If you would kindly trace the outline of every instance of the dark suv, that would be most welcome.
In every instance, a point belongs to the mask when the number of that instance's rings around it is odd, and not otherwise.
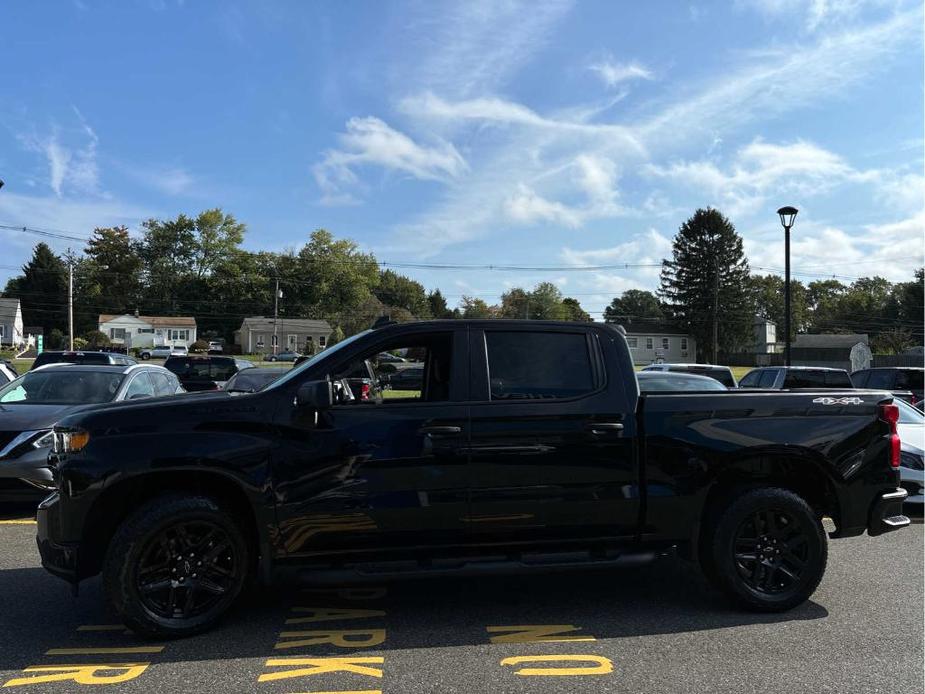
[[[226,382],[237,373],[242,370],[254,367],[253,363],[247,360],[215,356],[170,356],[165,362],[164,366],[177,376],[183,388],[189,392],[216,390],[222,389]]]
[[[911,391],[911,404],[921,409],[923,402],[923,375],[925,368],[919,367],[877,367],[854,372],[851,377],[856,387],[862,388],[894,391]],[[903,399],[909,399],[908,395]]]
[[[835,388],[839,389],[852,388],[856,386],[846,370],[833,368],[793,366],[789,367],[765,367],[753,369],[740,379],[739,388],[789,389],[804,388]]]
[[[137,364],[136,360],[123,354],[97,351],[44,351],[35,358],[31,370],[51,363],[67,363],[85,365],[104,365],[127,366]]]

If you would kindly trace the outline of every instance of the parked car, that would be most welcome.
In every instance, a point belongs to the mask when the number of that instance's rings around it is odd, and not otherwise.
[[[920,408],[925,400],[925,395],[923,389],[923,375],[925,375],[925,367],[876,367],[853,372],[851,377],[856,387],[880,390],[887,390],[892,392],[907,391],[911,392],[911,397],[899,396],[907,400],[913,405]]]
[[[159,358],[166,359],[172,356],[184,356],[188,355],[188,347],[181,345],[162,345],[142,349],[139,353],[140,359],[147,360],[154,358]]]
[[[705,364],[665,363],[660,364],[654,364],[644,367],[642,371],[664,371],[682,373],[687,373],[709,377],[714,379],[721,383],[728,388],[735,388],[737,384],[730,367]]]
[[[0,386],[11,381],[18,377],[18,373],[12,363],[7,360],[0,360]]]
[[[736,604],[760,612],[780,612],[802,604],[815,591],[825,572],[828,539],[890,532],[906,527],[899,469],[898,409],[889,393],[724,391],[640,394],[624,332],[603,323],[501,320],[395,323],[346,338],[253,394],[209,393],[168,402],[111,405],[65,417],[56,426],[52,456],[58,490],[38,506],[38,539],[43,566],[74,584],[100,573],[107,601],[129,628],[159,638],[197,633],[216,623],[250,581],[265,586],[288,575],[344,583],[352,577],[496,573],[582,565],[601,568],[648,562],[672,550],[700,562],[711,581]],[[343,400],[334,387],[338,375],[386,350],[411,346],[426,350],[423,388],[418,399]],[[834,529],[827,534],[822,517],[834,519]],[[832,557],[851,562],[850,551]]]
[[[208,354],[222,354],[224,350],[224,343],[220,341],[210,341],[208,344]]]
[[[423,385],[424,367],[412,367],[397,371],[387,376],[385,381],[392,390],[421,390]]]
[[[20,492],[35,492],[35,488],[48,490],[53,487],[51,470],[46,466],[51,444],[52,425],[64,415],[94,404],[173,395],[182,391],[178,379],[161,366],[133,365],[128,366],[51,364],[34,369],[0,388],[0,480],[14,481],[8,490],[10,496],[21,496]]]
[[[35,358],[30,368],[35,369],[50,364],[61,363],[87,365],[107,365],[128,366],[138,364],[135,359],[124,354],[98,351],[44,351]]]
[[[637,372],[637,379],[640,392],[663,391],[694,391],[727,390],[725,386],[714,378],[680,372],[670,372],[654,370]]]
[[[175,355],[168,357],[164,364],[166,368],[175,374],[186,391],[193,392],[222,389],[227,381],[240,371],[254,368],[254,364],[248,360],[229,357],[202,355],[183,356]]]
[[[275,362],[279,361],[286,362],[295,362],[301,355],[297,352],[287,349],[286,349],[276,354],[270,354],[265,357],[265,360],[269,362]]]
[[[772,389],[776,390],[802,388],[833,388],[842,389],[856,387],[851,378],[845,369],[817,367],[793,366],[789,367],[762,367],[751,370],[742,377],[739,382],[739,388],[753,388]]]
[[[897,428],[902,443],[900,468],[901,480],[901,486],[906,489],[909,495],[906,499],[906,505],[917,509],[918,515],[922,515],[923,507],[925,503],[925,414],[902,400],[897,399],[896,403],[899,408],[899,418]]]
[[[381,352],[376,357],[376,361],[379,363],[390,363],[399,364],[407,362],[408,360],[402,357],[392,354],[388,352]]]
[[[248,393],[257,392],[277,378],[283,375],[286,371],[278,367],[276,368],[249,368],[239,371],[235,374],[224,384],[223,389],[228,392],[237,393]]]

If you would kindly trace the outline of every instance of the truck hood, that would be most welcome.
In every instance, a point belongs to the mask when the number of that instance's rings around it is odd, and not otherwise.
[[[92,419],[109,418],[115,415],[122,415],[132,418],[143,418],[155,423],[166,413],[176,413],[187,408],[195,408],[205,405],[214,404],[232,399],[227,391],[208,391],[175,395],[86,406],[59,418],[60,422],[63,426],[74,426],[85,420]]]

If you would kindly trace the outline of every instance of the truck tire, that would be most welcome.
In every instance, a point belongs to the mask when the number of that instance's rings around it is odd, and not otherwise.
[[[825,571],[827,560],[827,538],[820,518],[802,498],[789,490],[778,488],[760,488],[746,492],[718,511],[708,523],[700,549],[701,563],[705,574],[715,586],[735,603],[749,610],[761,612],[783,612],[805,602],[817,588]]]
[[[158,638],[186,636],[207,630],[217,622],[240,594],[248,573],[248,547],[243,532],[231,516],[211,498],[191,495],[171,494],[158,497],[144,504],[121,524],[108,548],[103,568],[103,585],[107,600],[128,627],[137,633]]]

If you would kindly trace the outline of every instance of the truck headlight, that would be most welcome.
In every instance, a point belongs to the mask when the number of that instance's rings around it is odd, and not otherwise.
[[[89,433],[83,430],[77,429],[78,430],[58,431],[54,431],[54,438],[53,449],[55,453],[72,453],[80,451],[88,444],[90,436]]]

